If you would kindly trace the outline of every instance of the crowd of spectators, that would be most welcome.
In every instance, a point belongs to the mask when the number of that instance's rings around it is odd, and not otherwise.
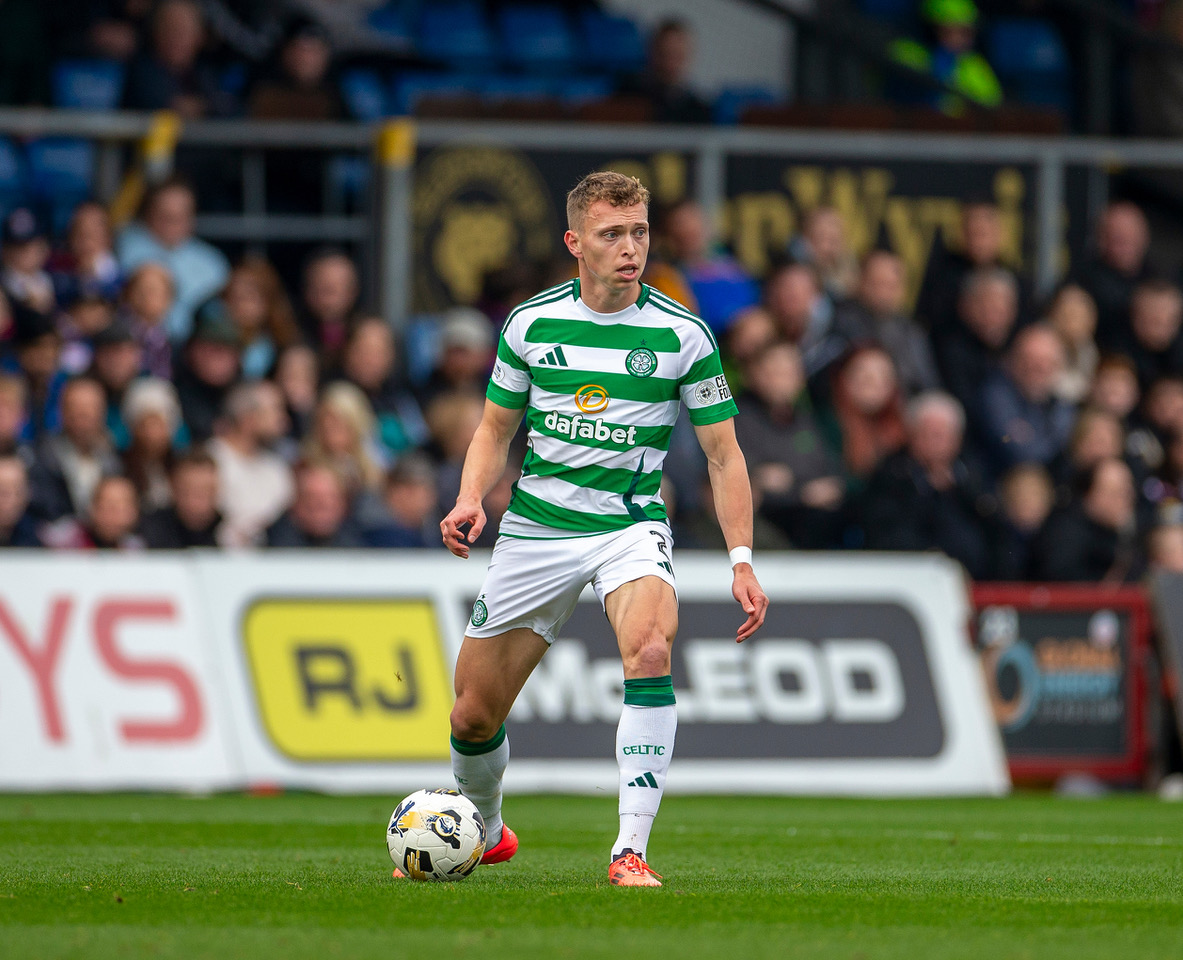
[[[817,207],[765,278],[755,278],[717,244],[704,212],[689,200],[654,215],[659,229],[646,279],[700,312],[718,335],[740,410],[737,425],[757,502],[757,548],[939,550],[959,560],[974,578],[1109,581],[1134,580],[1153,563],[1177,568],[1183,553],[1183,291],[1148,268],[1149,227],[1137,206],[1116,201],[1099,218],[1094,251],[1044,304],[1004,259],[1000,212],[987,202],[965,204],[961,245],[936,253],[914,299],[904,261],[884,248],[853,256],[836,210]],[[481,309],[460,306],[431,321],[438,349],[415,372],[390,324],[364,309],[356,264],[341,250],[322,248],[308,257],[298,289],[289,291],[267,259],[249,255],[234,264],[194,234],[195,196],[185,181],[171,178],[150,189],[137,220],[114,236],[102,206],[78,205],[60,245],[54,245],[32,211],[17,208],[3,220],[0,273],[0,546],[93,549],[212,547],[439,547],[438,522],[457,494],[465,451],[480,419],[499,317],[544,280],[490,275]],[[664,490],[678,544],[689,548],[720,545],[704,461],[684,420],[672,439]],[[491,539],[525,452],[519,439],[516,458],[488,500]],[[551,277],[571,274],[573,263],[549,266]]]
[[[701,211],[682,203],[663,218],[661,253],[648,278],[702,313],[719,336],[741,410],[736,429],[747,457],[758,508],[757,543],[810,549],[939,550],[959,560],[974,578],[1126,582],[1138,578],[1153,564],[1177,568],[1183,543],[1183,293],[1171,278],[1156,275],[1148,265],[1150,233],[1142,210],[1128,202],[1113,202],[1099,217],[1093,248],[1045,302],[1036,301],[1026,277],[1005,262],[1003,219],[991,202],[964,204],[960,244],[936,252],[910,306],[908,270],[899,255],[874,248],[856,262],[844,238],[842,219],[834,209],[818,207],[760,285],[706,235]],[[695,514],[710,510],[695,471],[671,473],[676,535],[682,544],[714,544]]]

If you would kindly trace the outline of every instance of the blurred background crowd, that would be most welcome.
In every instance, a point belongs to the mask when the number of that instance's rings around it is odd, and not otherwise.
[[[979,579],[1124,582],[1139,579],[1150,565],[1183,571],[1183,299],[1177,271],[1152,268],[1150,226],[1137,203],[1112,201],[1095,220],[1089,252],[1050,296],[1040,298],[1005,256],[1003,218],[990,198],[963,197],[960,243],[937,248],[921,279],[886,248],[855,257],[839,210],[818,205],[762,276],[751,275],[719,241],[710,217],[692,200],[651,210],[655,240],[645,280],[700,314],[717,334],[741,413],[736,423],[758,501],[756,549],[942,550]],[[423,319],[431,335],[404,342],[364,298],[358,263],[344,248],[308,249],[295,264],[206,242],[194,232],[197,209],[218,192],[216,170],[184,170],[146,191],[135,220],[116,228],[98,202],[5,193],[0,265],[0,546],[59,548],[441,547],[437,523],[456,495],[464,455],[479,418],[499,327],[515,303],[574,273],[574,262],[516,263],[487,275],[479,302]],[[174,110],[184,116],[334,119],[392,110],[388,99],[469,81],[458,71],[403,69],[394,88],[381,81],[382,104],[365,107],[375,63],[426,56],[441,36],[466,36],[458,11],[474,12],[473,48],[518,36],[513,5],[382,3],[365,0],[64,0],[52,4],[7,0],[0,5],[0,100],[48,104],[79,93],[72,65],[110,66],[112,106]],[[571,104],[614,93],[644,104],[648,119],[678,122],[722,121],[734,102],[707,102],[684,83],[694,36],[680,21],[662,22],[646,40],[630,21],[575,2],[546,7],[583,38],[611,29],[625,67],[563,74]],[[917,35],[894,49],[898,59],[956,77],[959,96],[982,104],[1002,95],[995,69],[975,48],[978,10],[965,0],[907,4]],[[722,548],[700,452],[684,420],[674,435],[664,489],[676,540],[681,548]],[[488,500],[490,545],[525,452],[521,436],[511,466]],[[445,7],[453,18],[433,34],[432,17]],[[956,112],[945,91],[934,105]]]
[[[847,249],[843,220],[832,208],[817,208],[765,277],[753,277],[713,239],[707,216],[692,200],[654,213],[655,246],[645,279],[700,313],[717,333],[741,411],[736,423],[759,503],[758,548],[944,550],[979,578],[1117,581],[1139,578],[1149,562],[1183,568],[1183,292],[1147,267],[1149,233],[1141,210],[1126,201],[1109,205],[1098,222],[1094,255],[1044,303],[1033,299],[1026,278],[1002,263],[1000,213],[987,201],[965,204],[962,248],[933,258],[913,310],[906,307],[907,273],[898,255],[877,248],[858,261]],[[439,546],[437,522],[456,494],[464,453],[477,424],[500,323],[521,296],[573,272],[574,261],[512,267],[489,278],[481,308],[455,307],[432,319],[436,349],[412,362],[388,323],[360,303],[357,267],[346,253],[328,248],[311,252],[292,291],[265,258],[249,255],[234,263],[193,233],[194,191],[178,176],[150,189],[139,218],[114,236],[101,205],[81,203],[56,243],[28,207],[5,217],[0,260],[0,545],[58,547]],[[721,547],[702,459],[685,422],[670,449],[666,492],[677,540],[682,547]],[[489,498],[495,519],[508,502],[516,465]]]

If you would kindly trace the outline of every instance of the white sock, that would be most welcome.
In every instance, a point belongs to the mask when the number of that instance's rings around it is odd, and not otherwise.
[[[613,846],[613,859],[629,848],[644,860],[651,829],[660,805],[672,754],[677,723],[676,708],[672,703],[659,706],[642,706],[625,702],[617,731],[616,752],[619,769],[619,796],[620,832]]]
[[[503,725],[494,737],[482,743],[472,743],[451,738],[451,757],[453,774],[459,791],[473,802],[485,822],[487,848],[492,848],[501,840],[503,825],[501,814],[502,800],[502,780],[510,755],[508,739]]]

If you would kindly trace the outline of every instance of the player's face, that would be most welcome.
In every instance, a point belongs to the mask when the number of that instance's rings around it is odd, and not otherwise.
[[[650,243],[647,209],[644,204],[616,207],[605,201],[598,201],[590,205],[578,232],[568,230],[565,238],[569,251],[581,262],[590,278],[613,295],[621,294],[638,282],[645,267]]]

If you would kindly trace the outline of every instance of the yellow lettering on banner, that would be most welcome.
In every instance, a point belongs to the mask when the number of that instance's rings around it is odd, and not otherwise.
[[[322,762],[443,760],[448,757],[449,714],[453,700],[439,627],[430,600],[286,599],[262,599],[252,605],[244,618],[242,640],[257,699],[261,722],[276,749],[293,760]]]

